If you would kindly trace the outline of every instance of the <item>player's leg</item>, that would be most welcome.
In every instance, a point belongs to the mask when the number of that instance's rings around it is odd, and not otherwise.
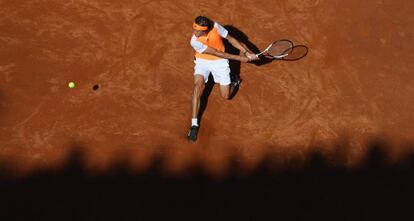
[[[200,99],[205,87],[205,83],[204,76],[200,74],[195,74],[194,81],[194,87],[192,101],[192,117],[191,126],[187,135],[189,142],[195,142],[197,139],[198,131],[199,127],[198,122],[198,114],[200,106]]]
[[[189,131],[187,135],[188,139],[190,142],[194,142],[197,140],[198,128],[199,128],[198,121],[198,115],[200,107],[200,102],[201,96],[203,93],[205,87],[205,83],[208,79],[210,72],[207,65],[202,62],[204,61],[196,60],[195,62],[194,83],[194,87],[192,99],[192,115],[191,126]]]
[[[223,98],[227,99],[231,99],[236,90],[238,86],[238,82],[232,82],[228,85],[220,85],[220,93]]]
[[[212,70],[212,72],[215,82],[220,84],[220,93],[222,97],[226,99],[230,99],[235,90],[237,86],[237,84],[232,84],[230,77],[230,70],[229,63],[227,59],[222,59],[224,60],[219,60],[215,61]]]
[[[200,106],[200,99],[205,87],[205,81],[203,75],[197,74],[196,74],[194,78],[194,86],[192,102],[192,119],[197,119],[198,114]],[[195,122],[191,124],[194,125],[198,126],[198,122]]]
[[[228,99],[229,99],[230,95],[230,84],[228,85],[221,85],[220,83],[220,93],[223,98]]]

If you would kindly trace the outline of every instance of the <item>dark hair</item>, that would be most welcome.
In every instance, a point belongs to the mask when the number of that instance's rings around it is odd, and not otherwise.
[[[195,23],[201,26],[207,26],[209,31],[210,30],[213,28],[214,24],[215,23],[208,18],[204,16],[199,16],[195,18]]]

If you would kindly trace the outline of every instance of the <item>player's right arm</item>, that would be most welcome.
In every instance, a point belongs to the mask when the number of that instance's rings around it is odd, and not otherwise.
[[[237,60],[243,62],[249,62],[250,60],[249,58],[245,56],[235,55],[220,51],[210,47],[208,47],[204,50],[203,54],[204,53],[212,55],[223,58],[228,59]]]

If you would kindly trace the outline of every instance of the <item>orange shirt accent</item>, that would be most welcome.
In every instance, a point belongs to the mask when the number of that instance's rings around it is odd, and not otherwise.
[[[201,36],[197,38],[197,40],[207,46],[223,52],[225,51],[225,48],[222,40],[221,37],[218,32],[217,27],[215,27],[206,35],[208,36]],[[198,58],[209,60],[216,60],[223,59],[223,58],[208,54],[203,54],[196,52],[195,57]]]

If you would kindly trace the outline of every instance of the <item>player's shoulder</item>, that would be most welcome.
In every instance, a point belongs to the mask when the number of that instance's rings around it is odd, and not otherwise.
[[[200,46],[200,44],[203,44],[199,41],[198,41],[197,37],[194,35],[192,35],[190,42],[190,43],[193,47],[196,46]]]
[[[214,22],[214,28],[217,30],[221,37],[226,38],[228,34],[228,30],[219,23],[218,22]]]
[[[227,29],[219,23],[218,22],[214,22],[214,28],[218,29],[220,31],[226,31]]]
[[[197,37],[194,35],[192,35],[190,42],[192,43],[197,41]]]

